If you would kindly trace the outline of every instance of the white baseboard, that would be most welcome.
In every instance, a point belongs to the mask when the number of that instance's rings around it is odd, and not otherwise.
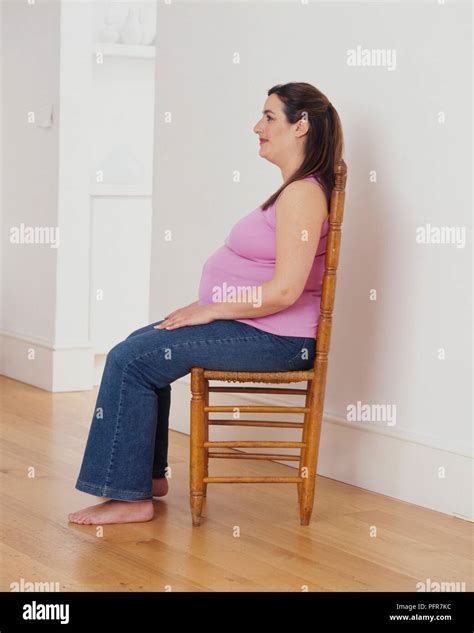
[[[473,461],[467,446],[460,449],[428,445],[425,438],[418,436],[398,435],[392,430],[388,431],[378,428],[361,427],[338,416],[325,414],[323,419],[318,464],[318,474],[336,480],[400,500],[470,521],[474,520],[473,511],[472,484]],[[279,430],[244,427],[216,427],[210,429],[210,440],[241,439],[265,439],[296,440],[300,438],[301,430]],[[190,435],[190,375],[172,383],[172,404],[169,428]],[[285,401],[283,396],[274,396],[267,394],[235,394],[211,393],[211,404],[266,404],[270,405],[295,404],[304,405],[302,396],[288,396],[291,400]],[[269,414],[265,418],[260,414],[242,414],[242,419],[288,419],[296,422],[302,420],[302,414]],[[298,454],[294,449],[279,449],[279,453]],[[297,462],[281,462],[296,469]],[[299,388],[304,387],[303,383],[290,386]],[[219,417],[226,418],[230,415],[223,413]],[[242,386],[251,383],[238,383]]]
[[[25,337],[18,333],[2,330],[0,334],[0,342],[2,351],[0,373],[13,379],[53,392],[81,391],[92,389],[94,385],[94,355],[93,348],[88,345],[55,346],[48,341],[29,338]]]

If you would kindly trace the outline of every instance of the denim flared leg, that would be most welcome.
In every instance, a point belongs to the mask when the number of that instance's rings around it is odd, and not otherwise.
[[[155,330],[152,323],[137,331],[113,347],[108,353],[82,463],[76,484],[76,489],[98,496],[128,501],[152,499],[152,477],[163,472],[166,465],[167,435],[163,433],[163,427],[168,425],[169,406],[163,396],[170,395],[170,384],[191,371],[192,367],[197,366],[209,369],[235,371],[284,371],[310,368],[314,357],[314,339],[273,335],[235,320],[217,320],[207,324],[181,327],[173,330]]]
[[[171,404],[171,385],[159,389],[155,390],[157,397],[157,412],[156,429],[154,445],[154,452],[152,474],[152,478],[165,478],[168,465],[169,424],[169,416]],[[138,329],[128,335],[127,339],[144,333],[153,330],[153,323],[144,327]]]

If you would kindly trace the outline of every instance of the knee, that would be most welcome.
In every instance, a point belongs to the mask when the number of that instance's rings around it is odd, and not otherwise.
[[[138,329],[131,332],[125,339],[126,340],[127,340],[136,335],[142,332],[144,328],[138,328]]]
[[[126,339],[118,343],[108,351],[106,358],[106,362],[110,363],[113,362],[124,370],[127,364],[133,360],[135,356],[133,349],[133,347],[128,340],[128,336]]]
[[[164,320],[165,319],[162,320],[157,322],[137,329],[131,332],[124,340],[127,340],[139,334],[145,333],[146,332],[150,330],[153,326],[163,322]]]

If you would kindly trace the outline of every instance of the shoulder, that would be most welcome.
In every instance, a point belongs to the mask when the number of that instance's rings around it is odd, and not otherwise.
[[[276,200],[276,209],[279,214],[298,214],[316,216],[323,222],[326,218],[328,213],[326,194],[320,184],[314,180],[306,179],[295,181],[286,186]]]
[[[293,182],[286,186],[280,194],[279,199],[285,199],[289,200],[301,198],[303,197],[315,199],[325,199],[325,194],[321,185],[316,181],[312,179],[302,179]]]

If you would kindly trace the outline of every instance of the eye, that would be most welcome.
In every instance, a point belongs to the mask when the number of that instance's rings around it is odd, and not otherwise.
[[[267,115],[267,120],[274,120],[271,116],[267,114],[266,117]]]

